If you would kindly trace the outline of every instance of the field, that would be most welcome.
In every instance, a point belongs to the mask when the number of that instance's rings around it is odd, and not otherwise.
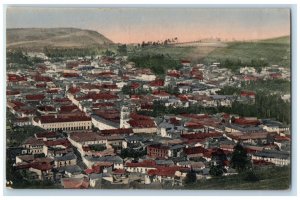
[[[236,190],[285,190],[290,188],[291,180],[290,167],[274,167],[270,168],[255,169],[257,175],[260,180],[256,182],[250,182],[244,180],[242,175],[236,175],[218,178],[209,179],[209,180],[198,181],[197,183],[185,186],[185,189],[198,189],[202,190],[207,189]]]
[[[194,63],[199,63],[210,64],[213,62],[223,62],[226,60],[234,60],[232,61],[240,60],[243,66],[247,64],[252,62],[250,61],[264,61],[264,63],[268,63],[270,65],[278,65],[286,67],[290,67],[290,38],[287,36],[283,37],[257,41],[231,42],[225,43],[221,42],[197,43],[175,44],[171,45],[153,46],[148,46],[141,48],[137,48],[132,46],[128,46],[128,55],[131,56],[158,55],[165,55],[177,60],[186,59],[190,60]]]
[[[169,56],[172,58],[180,60],[185,59],[187,59],[192,61],[196,63],[196,62],[200,62],[200,60],[204,58],[211,52],[217,48],[222,48],[227,45],[222,44],[224,43],[215,45],[214,43],[199,45],[197,45],[190,43],[186,45],[177,45],[155,46],[149,46],[141,48],[136,49],[136,48],[129,47],[129,56],[148,55],[152,55],[161,54]]]
[[[228,46],[224,48],[218,48],[209,53],[203,61],[206,63],[217,62],[215,61],[221,62],[227,59],[231,59],[235,60],[239,59],[243,62],[251,62],[251,60],[262,60],[272,65],[281,65],[285,67],[290,67],[290,42],[289,37],[281,37],[272,39],[256,41],[252,42],[234,42],[228,43]]]

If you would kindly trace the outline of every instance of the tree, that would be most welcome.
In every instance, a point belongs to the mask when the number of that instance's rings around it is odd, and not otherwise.
[[[119,55],[126,56],[127,54],[127,48],[126,44],[122,45],[119,45],[117,50],[119,54]]]
[[[185,184],[188,184],[195,183],[197,179],[196,174],[194,170],[192,170],[188,172],[185,178],[185,181],[184,179]]]
[[[219,177],[222,176],[225,170],[223,166],[221,165],[211,165],[209,172],[210,175],[215,177]]]
[[[246,151],[242,145],[238,143],[234,148],[234,151],[233,151],[230,163],[231,167],[235,169],[240,173],[248,169],[249,169],[250,165],[251,164]]]

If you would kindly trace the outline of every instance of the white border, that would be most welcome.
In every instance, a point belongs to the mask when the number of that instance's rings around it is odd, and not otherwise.
[[[125,2],[121,0],[116,0],[112,1],[106,0],[105,1],[89,0],[82,1],[74,0],[71,5],[80,4],[84,4],[85,7],[94,6],[100,3],[107,7],[143,7],[148,6],[153,7],[183,7],[190,7],[197,6],[210,7],[214,6],[219,7],[232,7],[248,6],[253,7],[292,7],[293,11],[292,22],[292,41],[292,58],[292,88],[293,92],[292,97],[292,106],[293,110],[292,123],[292,129],[295,136],[299,131],[297,114],[299,110],[299,106],[296,106],[298,90],[299,90],[297,77],[300,77],[299,71],[296,67],[298,54],[297,50],[298,42],[297,40],[298,32],[294,27],[299,27],[299,21],[297,13],[297,0],[279,0],[275,1],[249,0],[240,1],[236,0],[227,1],[215,0],[208,0],[202,1],[200,5],[196,5],[198,1],[188,0],[183,1],[173,0],[174,1],[168,0],[162,1],[154,0],[150,1],[142,0],[130,0]],[[85,191],[69,190],[57,193],[51,190],[32,190],[28,191],[20,190],[17,193],[13,192],[13,195],[23,195],[26,193],[33,196],[21,197],[27,199],[54,198],[43,196],[46,195],[77,195],[71,199],[82,199],[84,195],[117,195],[119,199],[129,195],[142,195],[151,196],[149,198],[154,195],[172,196],[176,195],[178,197],[171,197],[175,199],[182,199],[182,195],[190,196],[191,195],[215,195],[213,196],[208,196],[196,197],[198,198],[210,199],[215,197],[225,199],[242,199],[254,198],[252,197],[239,197],[239,195],[253,195],[255,199],[262,195],[265,200],[269,194],[272,199],[282,199],[282,195],[296,195],[297,188],[292,188],[294,189],[293,193],[273,191],[272,192],[256,191],[243,192],[241,191],[202,191],[175,191],[127,190],[89,190]],[[66,0],[38,1],[40,0],[2,0],[1,9],[2,13],[0,21],[0,25],[3,31],[0,32],[1,36],[1,58],[4,58],[5,50],[4,42],[5,22],[5,16],[4,14],[6,5],[17,4],[21,4],[25,5],[32,4],[45,4],[49,6],[56,6],[52,4],[59,4],[63,6],[70,6],[66,5],[71,1]],[[293,187],[296,183],[295,178],[299,179],[299,173],[295,173],[296,169],[295,166],[299,166],[299,159],[296,158],[294,152],[299,156],[299,148],[296,147],[299,136],[297,141],[293,139],[293,167]],[[5,75],[5,59],[2,59],[2,72],[0,76],[2,85],[0,94],[4,94],[6,90],[5,85],[6,80]],[[5,108],[6,101],[5,94],[0,99],[3,106],[1,110],[1,115],[5,122]],[[3,156],[5,152],[3,142],[0,142],[0,149]],[[3,138],[5,138],[5,123],[1,131]],[[3,181],[4,179],[4,170],[0,170],[0,176]],[[283,197],[295,199],[297,196]],[[4,184],[0,184],[1,190],[2,192]],[[8,195],[9,191],[5,191],[5,195]],[[44,197],[34,196],[36,195],[40,195]],[[4,197],[10,199],[14,197]],[[4,166],[4,158],[2,163]],[[300,187],[298,183],[296,187]],[[88,198],[92,198],[92,196],[88,196]],[[131,199],[135,197],[130,197]]]

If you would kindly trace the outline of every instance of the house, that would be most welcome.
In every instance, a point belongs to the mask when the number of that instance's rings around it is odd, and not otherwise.
[[[13,121],[13,125],[16,126],[21,126],[19,127],[23,126],[27,126],[32,125],[32,120],[28,117],[19,117],[17,118]]]
[[[290,153],[288,152],[272,150],[262,150],[264,151],[254,153],[252,156],[252,160],[261,160],[273,163],[278,166],[282,166],[289,165],[290,163]]]
[[[43,153],[48,157],[53,157],[51,158],[62,156],[69,153],[73,152],[73,148],[71,144],[68,140],[67,138],[57,138],[59,139],[51,140],[43,140],[44,145],[43,148]]]
[[[147,156],[149,156],[151,158],[168,158],[168,153],[169,147],[164,145],[158,144],[154,144],[152,145],[148,145],[147,148]]]
[[[188,60],[181,60],[181,65],[185,67],[190,67],[191,66],[191,62]]]
[[[44,147],[44,142],[33,137],[31,137],[27,138],[22,144],[22,148],[23,146],[26,150],[26,153],[24,152],[26,154],[40,154],[44,153],[43,149],[44,151],[43,145]]]
[[[117,156],[105,156],[101,157],[97,156],[84,156],[83,155],[82,160],[84,163],[88,168],[92,168],[92,166],[97,165],[99,163],[107,162],[108,163],[112,163],[113,165],[112,169],[123,169],[124,167],[123,163],[123,159],[121,157]]]
[[[85,154],[84,147],[89,145],[98,144],[102,144],[106,145],[107,143],[107,139],[102,136],[98,135],[97,133],[91,132],[74,132],[76,133],[72,133],[68,134],[68,139],[74,147],[76,147],[83,157]]]
[[[155,121],[151,118],[147,116],[141,115],[135,113],[131,113],[130,115],[130,119],[128,122],[128,123],[132,129],[134,133],[156,133],[157,131],[157,129]]]
[[[39,140],[46,141],[52,141],[59,137],[59,134],[55,132],[42,132],[34,134],[35,138]]]
[[[68,153],[64,155],[59,157],[55,157],[54,159],[54,163],[56,167],[60,167],[69,166],[76,165],[77,163],[77,157],[73,152],[69,152],[71,153]]]
[[[120,112],[116,110],[112,109],[110,110],[94,110],[93,114],[91,116],[92,121],[93,125],[99,129],[99,130],[116,129],[120,127]]]
[[[148,171],[146,176],[145,177],[145,184],[149,184],[154,182],[158,182],[164,184],[171,184],[172,186],[177,185],[182,185],[183,180],[186,176],[188,171],[190,171],[190,169],[188,168],[177,166],[172,166],[170,167],[157,167],[156,169],[150,170]]]
[[[261,125],[263,129],[269,132],[275,132],[279,133],[282,132],[289,131],[289,127],[283,125],[281,122],[269,119],[262,119],[261,121]]]
[[[53,180],[54,176],[54,174],[52,171],[52,170],[54,167],[54,163],[53,159],[49,158],[37,158],[33,160],[34,161],[30,163],[29,171],[37,174],[39,180]]]
[[[81,176],[83,170],[77,165],[66,165],[68,166],[59,167],[55,169],[57,170],[60,175],[61,173],[61,177],[69,177],[69,178],[73,177],[77,177]]]
[[[143,173],[141,174],[146,174],[149,170],[156,169],[157,166],[155,161],[153,160],[144,160],[144,161],[136,163],[131,162],[125,163],[124,169],[129,172],[133,173],[134,172]]]
[[[170,98],[170,94],[162,90],[157,90],[152,92],[153,97],[154,97],[160,100],[166,100]]]

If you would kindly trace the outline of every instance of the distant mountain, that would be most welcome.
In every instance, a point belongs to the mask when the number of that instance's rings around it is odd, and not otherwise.
[[[7,29],[6,33],[7,43],[7,48],[12,49],[16,48],[20,48],[30,50],[41,50],[45,47],[52,47],[75,48],[84,48],[100,46],[112,44],[113,42],[101,34],[95,31],[79,29],[75,28],[14,28],[12,29]]]

